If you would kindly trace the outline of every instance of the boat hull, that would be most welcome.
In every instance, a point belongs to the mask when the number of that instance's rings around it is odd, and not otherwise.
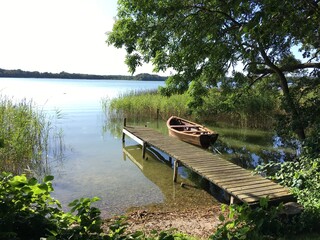
[[[187,120],[177,117],[173,116],[168,119],[167,124],[169,135],[177,138],[185,142],[202,147],[203,148],[207,148],[211,145],[214,144],[218,137],[217,133],[203,126]]]

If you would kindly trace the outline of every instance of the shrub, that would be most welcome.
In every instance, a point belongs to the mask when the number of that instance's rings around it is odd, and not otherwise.
[[[44,178],[43,182],[39,182],[34,178],[29,179],[24,175],[14,176],[8,173],[2,173],[0,176],[0,239],[6,239],[27,240],[45,238],[52,239],[103,239],[102,228],[102,221],[100,217],[100,210],[90,205],[99,199],[95,197],[94,199],[83,198],[72,202],[69,206],[72,207],[71,212],[64,212],[59,201],[50,196],[53,190],[51,181],[54,179],[51,175]]]
[[[269,239],[270,236],[278,236],[283,235],[286,230],[286,225],[282,221],[280,214],[282,209],[282,205],[268,207],[268,199],[261,199],[259,207],[252,208],[246,204],[242,205],[232,205],[227,208],[223,204],[223,212],[227,212],[227,214],[222,214],[219,218],[221,222],[215,234],[210,237],[214,240],[237,239]]]
[[[320,228],[320,166],[319,143],[320,138],[319,131],[320,129],[318,125],[311,134],[311,135],[308,139],[304,141],[300,156],[294,160],[281,163],[275,162],[271,162],[257,168],[256,171],[268,175],[268,177],[276,181],[285,186],[289,187],[297,198],[297,200],[304,208],[303,214],[297,219],[296,230],[299,231],[312,231]]]

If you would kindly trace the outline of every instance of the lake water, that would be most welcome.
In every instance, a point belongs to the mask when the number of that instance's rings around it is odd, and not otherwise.
[[[12,97],[18,101],[24,98],[33,100],[38,109],[42,109],[49,116],[54,116],[58,112],[59,117],[52,122],[63,132],[63,142],[65,146],[63,161],[55,161],[55,156],[48,156],[52,159],[51,172],[55,177],[53,184],[55,190],[54,195],[65,206],[70,202],[77,198],[98,196],[102,200],[97,204],[105,216],[117,214],[123,214],[128,208],[152,205],[156,206],[168,204],[180,206],[182,202],[185,207],[193,204],[210,205],[216,201],[206,192],[194,187],[182,188],[177,184],[172,184],[172,171],[171,167],[158,161],[149,155],[149,162],[141,162],[141,149],[136,143],[129,139],[125,142],[127,147],[123,148],[122,140],[105,127],[107,121],[100,101],[104,98],[113,98],[123,93],[136,90],[157,89],[164,82],[148,81],[101,80],[33,79],[0,78],[0,94]]]

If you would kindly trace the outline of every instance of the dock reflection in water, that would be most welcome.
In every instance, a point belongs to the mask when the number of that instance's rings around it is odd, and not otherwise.
[[[171,164],[166,156],[159,152],[153,149],[147,149],[145,159],[142,158],[142,150],[140,145],[134,145],[132,146],[127,146],[123,147],[123,152],[124,160],[130,159],[139,168],[146,178],[147,178],[157,186],[158,186],[164,196],[164,200],[163,204],[156,204],[150,207],[165,209],[175,208],[176,209],[183,209],[197,207],[203,207],[215,205],[217,202],[211,195],[204,190],[197,187],[191,180],[178,177],[178,183],[173,183],[173,170]],[[180,185],[183,181],[183,186]]]

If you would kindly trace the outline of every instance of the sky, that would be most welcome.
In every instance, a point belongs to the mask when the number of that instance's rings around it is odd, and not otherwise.
[[[117,49],[104,42],[107,40],[106,32],[111,31],[117,11],[117,0],[0,0],[0,68],[7,69],[18,69],[29,71],[49,72],[56,73],[62,72],[107,75],[129,75],[128,68],[124,62],[126,53],[124,49]],[[142,73],[152,73],[152,66],[149,64],[138,68],[135,74]],[[163,72],[158,75],[165,75]]]

